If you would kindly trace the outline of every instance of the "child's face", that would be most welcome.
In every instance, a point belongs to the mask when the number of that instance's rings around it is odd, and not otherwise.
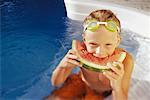
[[[95,32],[93,32],[86,30],[84,34],[82,35],[84,39],[84,42],[86,46],[87,50],[89,53],[93,53],[93,55],[97,57],[102,58],[106,57],[112,54],[117,46],[120,44],[120,37],[117,32],[112,32],[108,30],[103,26],[100,26],[102,27]]]

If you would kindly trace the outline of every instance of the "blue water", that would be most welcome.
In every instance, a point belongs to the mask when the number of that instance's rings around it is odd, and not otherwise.
[[[50,93],[53,88],[50,83],[50,78],[52,70],[53,70],[58,62],[53,61],[58,58],[56,57],[61,55],[55,55],[61,50],[59,49],[64,47],[61,42],[64,40],[65,36],[66,29],[67,27],[65,22],[66,20],[66,14],[64,5],[63,0],[5,0],[1,1],[0,0],[1,18],[1,63],[0,80],[1,85],[0,89],[1,97],[0,99],[8,100],[25,99],[35,100],[39,100]],[[64,53],[61,54],[65,54],[69,47],[63,49]]]

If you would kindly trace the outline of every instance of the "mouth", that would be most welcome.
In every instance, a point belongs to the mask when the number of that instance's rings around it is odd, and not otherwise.
[[[92,55],[99,58],[103,58],[107,57],[107,55],[103,56],[105,55],[98,55],[94,54]]]

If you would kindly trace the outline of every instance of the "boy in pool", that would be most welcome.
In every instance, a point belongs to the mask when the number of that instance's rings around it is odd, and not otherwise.
[[[54,71],[52,75],[51,81],[54,86],[57,86],[62,85],[61,87],[53,91],[51,95],[47,97],[47,100],[98,100],[102,100],[107,96],[112,94],[112,96],[111,96],[113,100],[127,100],[128,98],[128,92],[130,84],[131,75],[133,68],[133,60],[131,55],[125,51],[126,53],[126,57],[121,64],[121,62],[112,62],[108,65],[111,69],[111,70],[100,73],[88,70],[82,67],[82,63],[78,62],[79,58],[77,57],[76,53],[77,52],[72,49],[71,48],[68,52],[58,65]],[[95,10],[97,11],[93,11],[90,15],[86,17],[83,24],[84,28],[83,35],[82,33],[83,41],[84,42],[88,52],[94,54],[92,55],[100,58],[104,58],[109,56],[112,55],[115,50],[120,49],[124,51],[123,49],[119,48],[118,47],[121,41],[121,38],[119,34],[121,27],[119,19],[118,19],[112,11],[108,10]],[[80,67],[80,72],[76,74],[71,74],[72,70],[77,67]],[[112,67],[115,66],[119,66],[119,68],[117,67]]]

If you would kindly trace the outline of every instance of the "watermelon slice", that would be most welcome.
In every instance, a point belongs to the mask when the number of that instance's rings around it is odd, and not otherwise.
[[[73,40],[72,43],[72,49],[76,51],[77,52],[77,56],[78,56],[80,61],[82,64],[84,68],[94,71],[98,72],[102,72],[108,70],[110,70],[110,67],[106,66],[108,62],[117,61],[121,62],[125,59],[126,55],[126,52],[121,49],[117,48],[119,49],[116,49],[112,55],[104,58],[100,58],[93,56],[93,54],[87,52],[86,47],[84,43],[77,40]]]

